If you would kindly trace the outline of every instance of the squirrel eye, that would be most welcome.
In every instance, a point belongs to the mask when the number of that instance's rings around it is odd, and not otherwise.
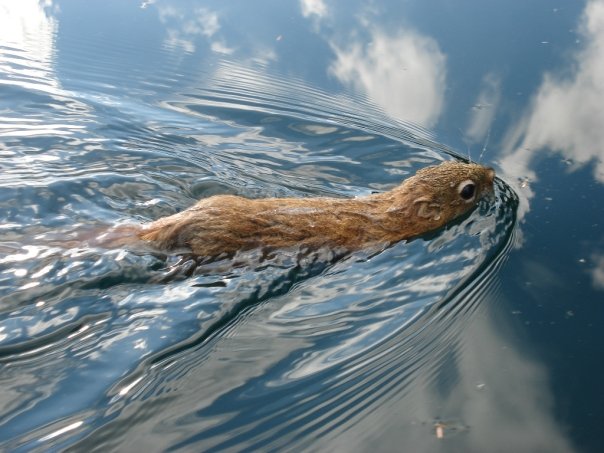
[[[472,201],[476,193],[476,186],[474,182],[470,180],[467,180],[460,183],[458,187],[458,192],[461,198],[466,201]]]

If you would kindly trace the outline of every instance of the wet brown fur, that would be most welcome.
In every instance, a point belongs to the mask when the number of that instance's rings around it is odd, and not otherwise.
[[[198,256],[209,257],[231,255],[237,252],[262,247],[272,248],[301,247],[316,248],[324,246],[354,250],[373,245],[393,243],[437,229],[471,209],[483,194],[493,188],[494,170],[479,165],[454,162],[446,162],[437,166],[424,168],[398,186],[387,192],[351,199],[327,198],[282,198],[250,199],[229,195],[219,195],[203,199],[190,208],[175,215],[158,219],[138,231],[137,236],[155,247],[166,250],[187,250]],[[459,183],[472,179],[476,184],[476,197],[470,202],[463,200],[458,193]]]

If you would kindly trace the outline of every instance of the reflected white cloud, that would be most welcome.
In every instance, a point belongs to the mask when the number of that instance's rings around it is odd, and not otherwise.
[[[596,254],[593,256],[593,260],[595,263],[595,267],[590,271],[592,278],[593,282],[593,286],[597,289],[604,290],[604,253],[600,254]]]
[[[441,451],[446,441],[449,450],[477,452],[502,451],[530,451],[569,452],[574,450],[566,429],[555,417],[554,401],[549,382],[548,369],[524,351],[525,345],[514,339],[514,333],[504,333],[505,313],[483,312],[466,323],[458,321],[455,327],[460,336],[450,337],[444,353],[432,352],[439,366],[426,365],[410,378],[410,383],[405,392],[394,395],[373,411],[365,410],[362,421],[344,437],[336,437],[331,447],[338,445],[340,449],[367,450],[379,439],[380,451],[400,451],[406,446],[412,446],[415,452]],[[439,439],[435,428],[437,421],[444,425],[443,438]]]
[[[443,108],[446,79],[446,59],[435,40],[412,31],[400,31],[399,33],[386,35],[380,31],[373,30],[371,42],[366,44],[358,41],[342,47],[331,43],[337,58],[330,67],[330,72],[338,78],[342,83],[367,96],[391,116],[395,118],[416,123],[426,127],[432,127],[436,122]]]
[[[566,436],[565,429],[556,422],[553,412],[554,401],[550,388],[547,369],[533,358],[526,356],[520,343],[501,335],[501,321],[506,317],[502,314],[492,314],[486,318],[475,317],[470,328],[463,331],[462,338],[465,352],[458,355],[459,380],[444,402],[441,395],[431,402],[432,408],[441,405],[443,412],[455,415],[471,424],[471,430],[467,433],[468,451],[490,451],[494,446],[505,445],[508,450],[566,452],[573,450]]]
[[[591,0],[587,5],[583,15],[580,28],[586,46],[574,57],[574,65],[569,66],[574,69],[569,76],[550,73],[546,74],[527,114],[508,135],[504,147],[506,154],[501,163],[502,168],[511,175],[533,179],[537,177],[530,167],[532,159],[544,149],[559,153],[573,163],[572,170],[591,162],[595,162],[595,178],[604,184],[604,126],[604,66],[604,0]],[[529,192],[528,199],[534,195]]]
[[[320,18],[325,17],[328,12],[327,6],[323,0],[301,0],[300,3],[301,5],[302,15],[307,18],[313,16]]]
[[[490,128],[495,116],[501,95],[501,80],[495,73],[488,73],[483,79],[481,89],[475,102],[472,108],[470,119],[465,135],[466,140],[472,144],[482,142],[486,145]]]
[[[211,47],[210,47],[213,52],[222,54],[227,55],[233,54],[232,53],[236,50],[233,48],[231,48],[227,46],[224,42],[220,41],[215,41],[211,43]]]
[[[165,45],[170,48],[178,48],[190,53],[196,51],[196,41],[201,37],[208,40],[212,51],[224,54],[229,54],[235,51],[220,38],[217,35],[221,28],[218,13],[203,7],[196,8],[192,11],[185,10],[168,4],[159,4],[157,8],[160,21],[167,26],[166,29],[167,36],[165,41]]]

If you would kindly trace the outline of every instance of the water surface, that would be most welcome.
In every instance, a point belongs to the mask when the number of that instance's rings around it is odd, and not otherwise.
[[[602,164],[598,120],[602,119],[600,73],[603,2],[564,2],[554,8],[548,2],[452,5],[448,2],[253,2],[87,2],[0,2],[0,386],[0,446],[13,451],[46,450],[264,450],[439,451],[600,451],[598,432],[603,415],[599,385],[602,307]],[[200,270],[181,257],[88,246],[80,235],[108,225],[146,222],[184,209],[200,198],[223,192],[251,197],[357,196],[388,189],[426,165],[468,157],[493,165],[499,174],[494,197],[442,231],[381,250],[364,250],[338,260],[328,253],[304,257],[290,251],[259,263],[257,257]]]

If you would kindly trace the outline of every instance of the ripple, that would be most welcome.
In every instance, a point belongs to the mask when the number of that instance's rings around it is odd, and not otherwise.
[[[423,146],[427,148],[443,150],[443,146],[432,140],[432,135],[428,130],[412,123],[394,120],[362,96],[354,98],[343,95],[333,95],[310,86],[301,80],[268,75],[264,72],[226,60],[222,60],[217,63],[217,68],[207,82],[205,87],[181,96],[182,100],[165,102],[166,107],[190,114],[208,114],[210,108],[234,110],[241,117],[246,111],[298,118],[315,123],[319,123],[320,127],[337,126],[355,129],[385,137]],[[307,133],[313,130],[313,124],[306,126]]]

